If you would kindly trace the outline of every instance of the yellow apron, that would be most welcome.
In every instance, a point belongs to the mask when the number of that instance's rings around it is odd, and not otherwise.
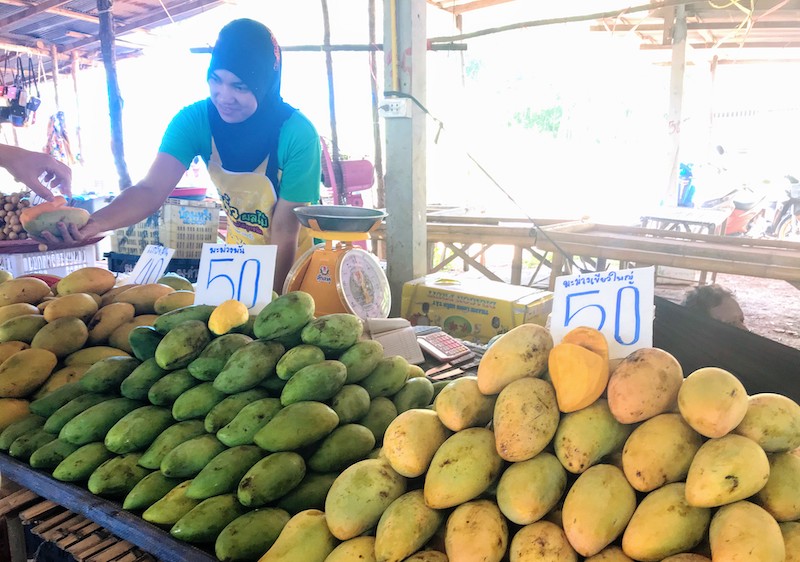
[[[225,212],[228,218],[226,243],[231,244],[251,244],[266,245],[270,244],[270,228],[277,197],[276,191],[266,172],[269,155],[253,172],[231,172],[223,168],[215,144],[212,138],[212,150],[208,165],[208,171],[212,182],[216,187]],[[312,246],[312,239],[309,230],[301,226],[298,241],[298,252],[303,252]],[[282,172],[278,171],[279,180]]]

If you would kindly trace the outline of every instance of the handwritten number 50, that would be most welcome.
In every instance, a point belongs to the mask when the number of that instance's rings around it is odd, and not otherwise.
[[[261,263],[257,260],[252,258],[244,261],[240,268],[237,283],[229,274],[223,273],[212,276],[212,272],[215,263],[224,262],[228,263],[234,261],[234,258],[216,258],[209,261],[209,273],[206,288],[210,287],[212,283],[218,280],[225,282],[230,285],[230,299],[234,299],[242,301],[242,296],[243,290],[252,289],[252,298],[247,306],[251,308],[256,304],[258,297],[261,268]],[[245,277],[248,270],[253,270],[253,276],[252,283],[248,283],[245,287]],[[251,263],[253,267],[248,267]]]
[[[640,296],[638,288],[631,286],[621,287],[617,292],[616,299],[614,326],[614,339],[622,345],[633,345],[639,340],[641,329],[640,306]],[[571,311],[573,304],[573,299],[589,295],[599,294],[600,290],[594,290],[577,293],[573,293],[566,296],[565,319],[564,323],[565,327],[569,325],[578,314],[592,308],[596,308],[600,315],[597,329],[601,331],[605,323],[607,314],[605,308],[601,305],[597,303],[590,303],[575,309]],[[625,291],[631,291],[633,300],[632,306],[625,308],[632,310],[634,325],[633,335],[631,341],[623,341],[621,331],[621,324],[620,319]]]

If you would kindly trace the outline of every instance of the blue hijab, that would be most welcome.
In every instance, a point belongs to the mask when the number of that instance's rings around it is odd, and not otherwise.
[[[209,98],[208,109],[212,134],[224,169],[234,172],[251,172],[269,155],[266,175],[278,191],[278,171],[277,150],[280,128],[296,109],[283,101],[280,93],[281,77],[281,54],[280,47],[269,29],[262,24],[250,19],[237,19],[224,26],[220,32],[212,53],[208,76],[218,69],[228,70],[242,80],[255,95],[258,105],[255,113],[242,123],[225,123]]]

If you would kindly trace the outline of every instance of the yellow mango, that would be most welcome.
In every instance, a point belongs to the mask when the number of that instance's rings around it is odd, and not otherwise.
[[[50,287],[43,281],[36,278],[29,277],[11,279],[0,284],[0,307],[18,303],[24,303],[36,305],[51,293]]]
[[[128,285],[124,285],[116,286],[111,289],[102,295],[101,298],[100,308],[101,308],[113,303],[119,294],[132,288],[137,285],[130,284]]]
[[[137,285],[117,295],[113,302],[126,302],[134,306],[137,315],[154,314],[155,310],[154,306],[157,299],[165,295],[175,291],[172,287],[155,283],[151,284]]]
[[[173,310],[193,305],[195,299],[195,295],[193,291],[183,290],[176,290],[172,293],[168,293],[158,298],[154,303],[154,309],[156,314],[164,314]]]
[[[0,306],[0,325],[7,320],[18,316],[27,315],[37,315],[41,313],[38,308],[32,304],[23,302],[19,303],[11,304],[4,306]]]
[[[630,424],[640,422],[673,409],[683,380],[683,371],[677,360],[666,351],[656,348],[644,348],[635,351],[626,357],[612,372],[608,382],[607,395],[609,408],[616,419],[621,423]]]
[[[762,449],[753,441],[745,437],[733,434],[710,440],[703,444],[697,452],[690,466],[686,480],[686,497],[689,504],[696,507],[714,507],[732,503],[751,496],[763,488],[768,481],[770,470],[768,458]]]
[[[113,331],[126,322],[131,321],[135,315],[135,308],[129,303],[111,303],[101,308],[92,316],[87,325],[89,332],[88,345],[94,346],[106,344]]]
[[[496,450],[503,459],[513,463],[530,459],[537,455],[549,444],[556,432],[560,418],[559,410],[554,389],[549,382],[539,379],[527,377],[515,381],[506,386],[498,395],[494,411],[493,422]]]
[[[116,282],[116,278],[114,274],[106,269],[95,267],[85,267],[70,273],[59,281],[56,286],[57,294],[62,295],[77,293],[94,293],[102,296],[112,288]]]
[[[711,510],[707,508],[691,507],[685,500],[685,483],[677,482],[662,487],[648,494],[639,504],[625,529],[622,540],[622,547],[625,554],[638,561],[647,562],[658,562],[668,556],[688,551],[700,543],[705,536],[711,517]]]
[[[663,559],[662,562],[711,562],[710,559],[700,554],[688,553],[681,553]]]
[[[130,357],[130,354],[120,349],[108,346],[90,346],[76,351],[64,358],[63,362],[67,366],[85,365],[89,366],[103,359],[110,357]]]
[[[22,398],[30,395],[38,389],[48,378],[57,364],[58,360],[54,353],[44,349],[27,349],[13,355],[0,366],[0,398]]]
[[[785,562],[800,562],[800,522],[787,522],[779,524],[784,541],[786,554]]]
[[[34,399],[39,398],[57,389],[66,384],[80,380],[88,369],[90,365],[75,365],[62,368],[52,373],[41,387],[37,391],[33,396]]]
[[[425,371],[418,365],[413,364],[409,364],[408,371],[408,379],[416,378],[425,377]]]
[[[584,562],[633,562],[633,560],[626,555],[620,547],[616,546],[609,546],[593,556],[586,558]]]
[[[232,299],[223,302],[215,307],[210,316],[208,322],[208,327],[211,332],[218,336],[223,335],[235,328],[243,325],[247,323],[249,319],[249,312],[246,306],[237,300]]]
[[[756,494],[755,501],[775,518],[779,522],[784,522],[800,520],[800,457],[787,453],[777,453],[769,457],[770,473],[766,485]]]
[[[578,562],[578,556],[575,550],[570,544],[563,530],[557,525],[549,521],[542,520],[523,527],[514,536],[509,547],[510,562]]]
[[[502,460],[496,450],[492,431],[484,428],[469,428],[456,433],[447,439],[435,453],[425,477],[424,490],[426,504],[435,509],[443,509],[455,506],[475,498],[488,489],[500,472],[502,465]]]
[[[712,518],[709,530],[709,537],[712,559],[727,562],[785,562],[786,554],[785,546],[779,525],[765,510],[748,501],[739,501],[720,508]]]
[[[122,350],[130,354],[134,352],[129,342],[129,337],[130,333],[135,327],[142,326],[153,326],[159,316],[154,314],[141,314],[122,324],[112,332],[108,339],[108,345],[117,349]]]
[[[678,393],[678,405],[680,413],[693,429],[702,435],[711,438],[721,437],[733,431],[743,419],[748,409],[748,395],[742,383],[730,372],[716,367],[705,367],[692,372],[685,380]]]
[[[557,458],[549,453],[543,452],[531,459],[511,464],[503,473],[497,485],[496,501],[504,516],[517,525],[527,525],[540,519],[553,509],[562,497],[567,485],[567,474]]]
[[[399,497],[391,503],[381,516],[376,529],[374,547],[375,557],[382,562],[400,562],[424,546],[433,536],[444,521],[445,516],[443,512],[432,509],[425,504],[422,490],[414,490]]]
[[[16,341],[13,340],[9,341],[0,343],[0,364],[16,353],[30,347],[27,343],[20,341]]]
[[[293,516],[286,524],[275,542],[265,554],[260,558],[258,562],[324,562],[326,558],[334,549],[337,545],[336,539],[330,532],[326,523],[326,514],[319,510],[312,509],[301,512]]]
[[[496,399],[496,395],[487,396],[481,393],[478,387],[477,376],[464,376],[448,383],[437,395],[434,402],[434,409],[442,422],[449,430],[458,431],[471,427],[479,427],[486,426],[492,419]]]
[[[477,500],[465,503],[457,507],[450,515],[447,520],[444,537],[446,554],[450,560],[469,562],[500,562],[503,558],[508,547],[508,527],[504,518],[496,504],[489,500]]]
[[[392,420],[385,432],[382,450],[382,454],[389,462],[394,470],[402,476],[411,478],[421,476],[428,468],[434,455],[439,448],[452,433],[443,425],[434,411],[419,409],[412,409],[404,412]]]
[[[637,491],[649,492],[665,484],[684,480],[695,454],[703,442],[703,438],[688,425],[679,414],[668,413],[658,415],[644,422],[633,431],[625,443],[621,456],[623,470],[628,480]]]
[[[543,375],[547,367],[548,356],[553,346],[552,336],[547,329],[539,325],[527,323],[519,325],[503,335],[486,351],[480,362],[477,374],[478,386],[481,392],[486,395],[498,394],[504,387],[515,380],[527,377],[539,377]]]
[[[96,293],[88,292],[83,294],[88,294],[95,302],[98,308],[99,309],[102,305],[102,297]]]
[[[769,393],[762,393],[749,396],[746,414],[734,431],[757,442],[766,452],[770,453],[790,451],[800,447],[800,406],[790,398],[779,394]]]
[[[59,297],[45,297],[36,307],[39,314],[43,315],[44,311],[47,307],[50,304]]]
[[[614,541],[624,530],[636,507],[636,495],[621,470],[613,466],[601,464],[591,467],[578,477],[565,497],[562,509],[562,520],[565,533],[574,549],[583,556],[593,556]]]
[[[568,471],[578,474],[599,462],[605,456],[622,447],[629,435],[632,428],[617,421],[610,411],[607,400],[601,399],[586,408],[563,415],[559,424],[553,441],[556,457]]]
[[[405,559],[405,562],[448,562],[449,559],[445,553],[435,550],[427,550],[423,551],[420,551]]]
[[[29,415],[30,414],[29,405],[29,401],[21,399],[11,398],[0,398],[0,432],[13,423]]]
[[[31,342],[31,347],[46,349],[54,353],[59,358],[65,357],[81,349],[88,340],[88,330],[86,326],[79,318],[71,317],[60,317],[47,324],[38,331]]]
[[[361,536],[342,542],[325,558],[325,562],[377,562],[375,555],[375,537],[369,536]]]
[[[607,353],[605,357],[577,344],[563,342],[558,344],[551,350],[548,361],[550,379],[555,390],[559,409],[563,412],[572,412],[583,408],[593,403],[601,397],[606,388],[609,378],[609,367]]]
[[[44,317],[48,322],[52,322],[60,318],[69,317],[74,317],[79,319],[85,323],[89,322],[94,315],[98,310],[98,306],[94,299],[89,295],[85,293],[74,293],[65,296],[61,296],[49,302],[43,313]]]

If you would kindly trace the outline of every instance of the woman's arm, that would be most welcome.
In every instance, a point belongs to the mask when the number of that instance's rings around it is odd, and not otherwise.
[[[273,288],[278,294],[282,293],[284,282],[295,260],[300,224],[292,209],[303,204],[289,201],[279,198],[274,209],[270,229],[271,244],[277,246],[277,255]]]

